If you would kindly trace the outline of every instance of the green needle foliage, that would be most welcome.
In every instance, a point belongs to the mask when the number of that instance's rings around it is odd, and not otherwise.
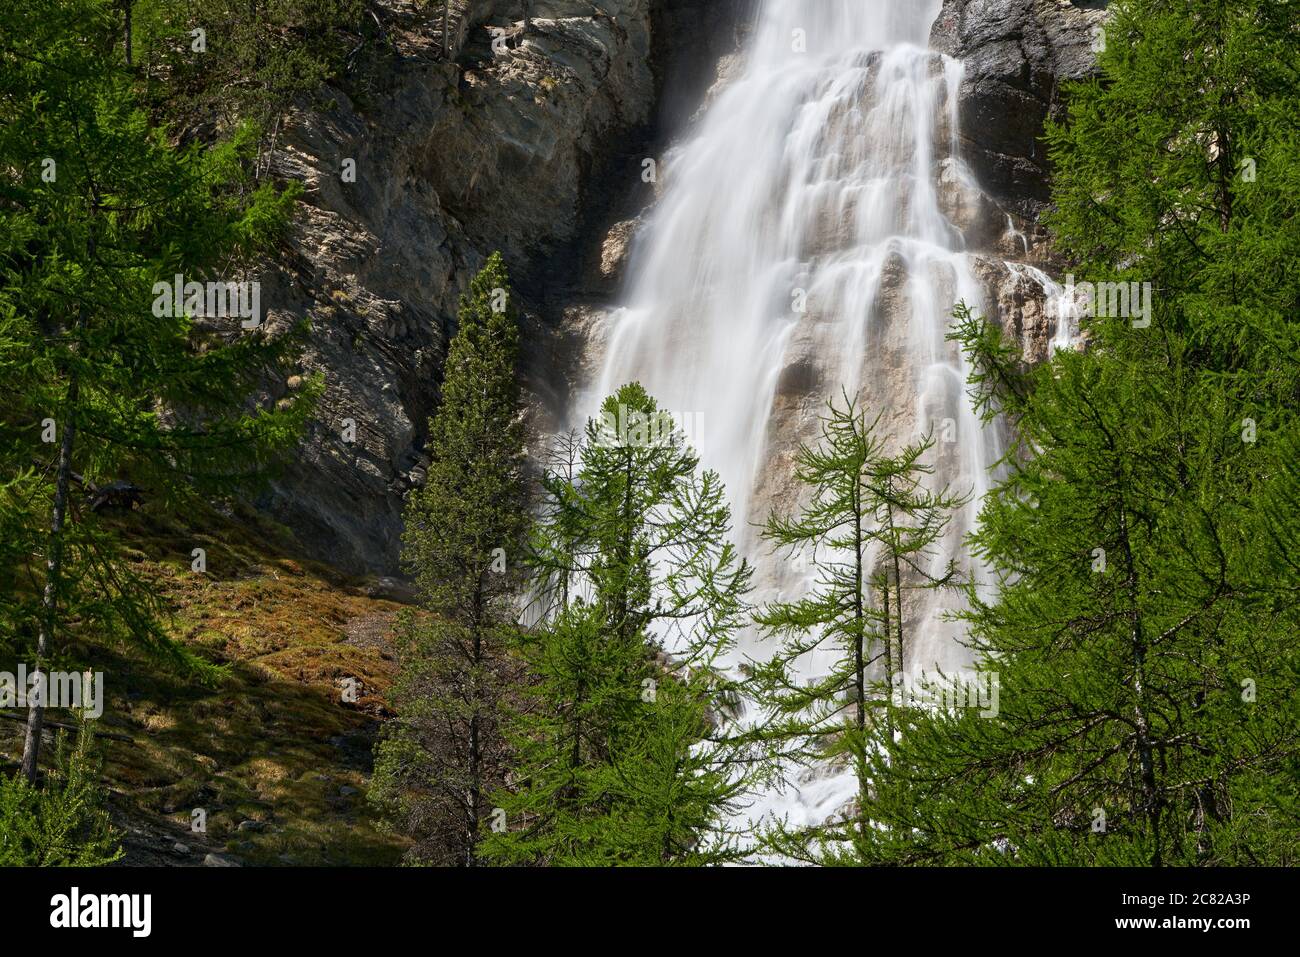
[[[810,558],[818,577],[809,595],[795,602],[776,602],[758,613],[755,621],[780,642],[775,656],[754,668],[754,688],[768,717],[757,734],[779,754],[798,763],[851,761],[857,780],[856,809],[850,820],[794,830],[780,821],[763,836],[767,848],[785,858],[823,864],[854,855],[868,825],[866,812],[870,783],[867,773],[868,731],[879,723],[890,728],[897,676],[905,672],[907,643],[903,595],[912,590],[952,586],[957,572],[951,567],[939,577],[931,571],[934,554],[952,513],[965,502],[947,490],[931,491],[923,484],[934,469],[923,461],[935,446],[929,436],[889,456],[877,428],[846,394],[843,407],[831,402],[821,421],[821,445],[799,449],[794,477],[808,492],[809,504],[796,518],[771,514],[763,534],[774,550],[795,557]],[[830,659],[829,670],[805,682],[796,670],[814,657],[820,662]]]
[[[408,616],[401,631],[401,672],[392,697],[398,712],[378,748],[370,795],[396,828],[416,840],[408,858],[416,863],[475,865],[488,793],[503,785],[506,753],[499,726],[503,700],[517,668],[505,652],[516,626],[516,604],[529,519],[524,467],[525,434],[517,380],[519,321],[510,299],[507,273],[499,253],[491,256],[460,301],[459,328],[449,348],[440,405],[430,424],[428,481],[407,500],[403,558],[417,585],[424,613]]]
[[[116,0],[117,55],[127,58],[152,110],[193,128],[228,128],[249,120],[273,143],[282,114],[296,100],[315,94],[323,83],[338,80],[356,66],[365,47],[377,47],[384,31],[365,0]]]
[[[1001,334],[962,308],[956,333],[979,372],[972,385],[987,414],[1003,411],[1015,421],[1019,441],[1007,460],[1008,475],[986,500],[974,544],[1000,576],[998,599],[974,605],[969,619],[973,641],[1000,676],[1000,714],[989,720],[970,712],[909,715],[898,745],[881,745],[869,770],[878,791],[869,859],[893,862],[1186,865],[1295,864],[1300,857],[1300,654],[1295,638],[1300,621],[1297,528],[1300,371],[1300,228],[1293,211],[1300,180],[1300,39],[1291,5],[1244,0],[1128,0],[1114,5],[1101,79],[1074,88],[1067,122],[1048,131],[1057,178],[1054,231],[1084,280],[1152,282],[1154,311],[1149,328],[1117,316],[1088,321],[1088,351],[1058,354],[1049,366],[1025,375]]]
[[[87,867],[111,864],[123,855],[103,804],[105,795],[98,782],[100,763],[95,753],[90,721],[82,721],[75,746],[70,754],[66,752],[66,734],[60,734],[54,767],[48,774],[44,789],[38,789],[21,776],[0,776],[0,866]]]
[[[245,170],[250,140],[247,132],[211,148],[175,148],[139,107],[129,74],[112,54],[118,9],[104,0],[52,0],[47,3],[11,5],[0,16],[0,195],[0,368],[0,397],[7,411],[0,429],[0,453],[6,457],[6,503],[0,514],[11,539],[0,553],[8,565],[0,575],[17,586],[0,596],[0,644],[21,650],[39,668],[60,651],[59,635],[73,624],[84,638],[127,638],[154,657],[205,675],[213,670],[171,641],[159,623],[161,604],[118,553],[116,526],[90,507],[88,492],[111,481],[129,479],[158,507],[175,507],[196,495],[228,492],[266,469],[279,453],[295,444],[315,390],[273,406],[269,398],[250,402],[292,357],[300,330],[272,337],[266,326],[247,331],[238,316],[222,318],[156,310],[155,283],[244,279],[240,268],[268,248],[287,218],[295,193],[250,185]],[[23,766],[29,780],[35,778],[41,708],[32,711]]]
[[[532,553],[543,620],[520,639],[519,652],[535,679],[512,713],[508,730],[518,756],[510,785],[497,796],[500,810],[484,851],[494,861],[507,864],[600,865],[694,865],[738,860],[741,852],[727,819],[740,809],[751,774],[749,750],[725,736],[725,723],[737,701],[737,688],[717,668],[743,618],[750,571],[729,542],[730,515],[717,474],[698,471],[698,459],[672,421],[638,384],[630,384],[608,399],[579,442],[569,439],[559,467],[545,475],[546,498]]]

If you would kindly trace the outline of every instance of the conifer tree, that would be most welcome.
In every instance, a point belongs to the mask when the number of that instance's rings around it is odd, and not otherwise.
[[[1026,375],[998,331],[961,310],[957,333],[979,373],[972,385],[985,410],[1013,418],[1019,441],[1007,460],[1009,475],[987,498],[975,544],[1000,575],[1000,596],[972,607],[971,637],[1000,677],[1000,713],[992,720],[967,711],[917,716],[870,769],[878,786],[872,859],[911,863],[1295,864],[1300,742],[1295,632],[1300,618],[1294,520],[1300,366],[1300,230],[1290,207],[1300,181],[1300,87],[1295,83],[1300,41],[1289,5],[1246,0],[1124,1],[1113,5],[1100,79],[1072,89],[1068,121],[1049,129],[1057,206],[1051,224],[1080,281],[1151,283],[1149,316],[1087,309],[1088,348]]]
[[[831,402],[822,420],[819,446],[802,446],[796,459],[795,478],[807,491],[810,504],[795,518],[771,514],[763,534],[776,552],[811,560],[819,576],[810,594],[794,602],[775,602],[758,613],[755,621],[780,642],[774,657],[755,666],[754,677],[760,703],[769,717],[758,733],[785,758],[801,763],[848,757],[857,778],[856,811],[852,820],[793,830],[779,821],[764,838],[769,849],[788,858],[824,863],[853,852],[865,829],[869,785],[865,748],[873,725],[891,726],[897,679],[906,669],[907,631],[903,597],[909,590],[953,586],[957,572],[951,565],[939,576],[932,571],[937,546],[952,512],[965,502],[946,489],[930,490],[924,485],[934,469],[925,460],[935,444],[929,436],[888,456],[878,426],[845,394],[843,407]],[[811,658],[830,665],[806,683],[794,671]]]
[[[552,613],[520,641],[519,652],[535,680],[512,713],[509,732],[518,756],[510,785],[499,794],[500,818],[484,849],[499,864],[688,865],[736,860],[741,853],[728,821],[741,805],[750,775],[746,751],[726,736],[724,723],[738,691],[719,666],[742,619],[750,571],[729,542],[730,514],[716,473],[698,471],[698,459],[672,421],[636,383],[621,388],[587,424],[573,480],[553,471],[544,480],[547,496],[532,555],[538,581],[560,600]]]
[[[294,103],[315,95],[325,82],[346,83],[350,94],[362,94],[365,81],[358,69],[371,42],[383,36],[384,25],[364,0],[129,0],[113,0],[118,8],[118,36],[131,45],[128,64],[133,66],[151,107],[189,130],[214,121],[221,127],[244,121],[254,122],[265,139],[264,147],[273,147],[283,113]]]
[[[188,283],[235,282],[252,252],[266,249],[286,220],[295,192],[251,187],[244,172],[251,140],[247,130],[213,147],[173,147],[140,108],[120,54],[118,12],[111,0],[59,0],[50,4],[10,6],[0,16],[0,163],[7,172],[1,203],[0,368],[21,368],[0,384],[7,413],[0,429],[0,449],[17,467],[23,502],[11,528],[22,537],[20,564],[34,582],[3,599],[1,624],[41,669],[59,652],[61,633],[72,620],[91,637],[129,639],[155,657],[200,673],[207,667],[170,639],[158,622],[159,599],[116,553],[116,533],[84,493],[116,480],[130,480],[164,508],[198,494],[228,491],[266,466],[275,453],[294,444],[311,402],[290,400],[268,408],[245,403],[292,356],[296,335],[271,336],[254,308],[229,317],[205,306],[206,296],[160,306],[159,285],[171,290],[178,274]],[[24,746],[23,774],[35,781],[44,708],[32,703]],[[254,293],[246,286],[244,304],[253,305]]]
[[[487,794],[503,783],[504,748],[498,725],[502,701],[514,670],[505,652],[516,623],[516,603],[528,520],[528,505],[523,467],[525,437],[517,379],[518,321],[501,255],[490,256],[461,300],[458,329],[448,351],[439,407],[430,424],[428,446],[430,459],[425,486],[412,493],[406,506],[403,561],[416,581],[423,613],[407,617],[402,630],[401,672],[393,697],[398,713],[379,748],[371,795],[398,829],[416,840],[411,857],[422,863],[476,865]]]
[[[104,804],[104,791],[97,780],[102,766],[95,751],[90,721],[83,720],[79,726],[76,742],[69,752],[66,732],[60,732],[56,757],[44,789],[35,788],[24,776],[0,776],[0,866],[105,866],[122,858],[118,834],[111,825]]]

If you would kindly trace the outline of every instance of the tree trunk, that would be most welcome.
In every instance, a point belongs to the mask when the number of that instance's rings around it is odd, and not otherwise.
[[[887,516],[890,535],[890,549],[894,571],[894,584],[896,599],[896,611],[898,646],[898,666],[900,673],[905,671],[904,625],[903,618],[901,580],[901,570],[899,560],[892,506],[887,506]]]
[[[467,867],[474,867],[477,863],[476,845],[478,838],[478,829],[482,814],[482,762],[480,732],[482,705],[482,692],[480,683],[483,672],[484,657],[482,639],[483,617],[483,587],[481,576],[474,602],[475,611],[470,695],[471,699],[471,714],[469,730],[469,744],[468,769],[470,789],[469,798],[469,815],[465,862]]]
[[[128,68],[133,67],[132,42],[132,9],[134,0],[123,0],[124,18],[124,27],[125,61]]]
[[[572,738],[569,757],[570,780],[560,794],[567,803],[577,806],[574,800],[577,794],[577,774],[581,761],[581,747],[583,731],[582,710],[585,703],[585,671],[580,671],[577,679],[572,706]]]
[[[1153,844],[1151,866],[1157,867],[1162,865],[1162,847],[1160,795],[1154,760],[1154,744],[1146,707],[1145,669],[1147,645],[1144,632],[1140,606],[1138,574],[1129,536],[1127,509],[1121,497],[1120,524],[1121,540],[1127,569],[1126,586],[1133,611],[1131,634],[1134,703],[1133,716],[1142,785],[1142,805],[1151,828]]]
[[[41,620],[34,666],[37,671],[43,668],[55,638],[63,563],[64,529],[68,507],[76,424],[76,412],[79,401],[79,379],[77,369],[69,369],[62,438],[60,444],[46,562],[47,575],[42,597]],[[36,783],[45,706],[41,701],[29,705],[22,760],[21,772],[29,783]],[[75,350],[80,336],[88,321],[85,305],[79,308],[74,325],[71,349]],[[93,226],[87,244],[87,259],[92,264],[96,262],[97,240]],[[92,180],[90,187],[93,214],[99,207],[98,191]]]
[[[1226,130],[1219,130],[1216,135],[1218,152],[1216,163],[1219,181],[1217,185],[1217,202],[1221,232],[1226,233],[1230,230],[1233,214],[1233,183],[1239,172],[1233,154],[1233,144]]]
[[[854,610],[855,622],[854,660],[856,705],[855,710],[855,722],[858,734],[855,750],[855,758],[858,783],[858,816],[859,836],[865,843],[867,828],[866,810],[867,782],[865,759],[865,707],[866,687],[865,672],[866,668],[864,648],[865,638],[865,617],[862,591],[864,582],[863,567],[863,528],[860,485],[854,489],[853,504],[854,509],[855,579]]]
[[[854,606],[855,638],[854,649],[856,724],[859,731],[865,730],[865,664],[864,643],[865,639],[864,604],[862,594],[863,583],[862,536],[862,519],[860,509],[855,502],[855,583]]]
[[[36,673],[43,668],[53,642],[57,619],[64,540],[64,527],[68,503],[75,432],[74,413],[78,400],[79,386],[77,375],[73,372],[68,386],[65,419],[59,453],[47,556],[47,575],[42,598],[42,613],[34,666]],[[36,782],[45,706],[44,700],[29,702],[28,716],[22,758],[22,774],[30,784]]]
[[[883,567],[881,571],[884,626],[884,656],[887,680],[887,699],[886,704],[887,726],[892,734],[892,713],[891,709],[893,705],[894,676],[892,649],[892,620],[888,569]]]
[[[618,629],[618,633],[624,642],[631,642],[632,632],[630,625],[631,598],[629,590],[633,561],[632,551],[634,543],[632,505],[632,485],[633,479],[632,454],[630,449],[625,451],[625,487],[622,511],[623,526],[619,559],[622,565],[622,579],[620,584],[619,611],[621,618]]]
[[[469,825],[466,844],[466,866],[473,867],[476,863],[476,840],[481,811],[480,805],[481,796],[480,714],[477,698],[477,688],[472,692],[475,697],[474,709],[471,715],[469,737],[469,774],[470,780]],[[480,647],[480,638],[475,635],[475,657],[478,658]]]

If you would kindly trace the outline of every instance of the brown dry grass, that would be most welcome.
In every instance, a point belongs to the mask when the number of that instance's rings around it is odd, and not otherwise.
[[[287,534],[248,511],[231,520],[213,513],[191,523],[200,533],[147,508],[119,518],[133,543],[132,561],[174,608],[169,627],[173,636],[226,670],[223,679],[208,687],[163,671],[127,650],[82,644],[73,657],[105,672],[109,700],[100,727],[132,738],[131,743],[103,739],[106,778],[126,816],[159,815],[187,828],[192,808],[207,809],[207,840],[249,863],[391,864],[401,855],[403,842],[378,830],[365,800],[371,742],[396,668],[383,641],[349,642],[346,627],[360,618],[372,634],[400,610],[397,604],[368,597],[359,582],[344,578],[322,565],[298,558]],[[5,721],[0,729],[0,752],[17,755],[21,725]],[[196,545],[207,550],[207,575],[190,571],[190,552]],[[346,703],[340,688],[344,677],[360,682],[359,701]],[[259,822],[263,829],[238,831],[241,821]]]

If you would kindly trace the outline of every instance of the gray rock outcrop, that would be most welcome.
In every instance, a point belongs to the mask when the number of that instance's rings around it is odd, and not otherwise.
[[[1021,344],[1024,361],[1034,364],[1048,357],[1058,320],[1044,300],[1040,270],[1055,273],[1055,255],[1042,219],[1050,204],[1051,168],[1042,138],[1045,122],[1064,108],[1064,83],[1089,77],[1096,69],[1096,48],[1102,37],[1109,0],[946,0],[931,30],[931,46],[964,62],[957,135],[961,164],[948,159],[938,176],[940,200],[946,216],[963,232],[974,270],[986,291],[986,311]]]
[[[940,52],[963,60],[965,69],[960,98],[960,139],[963,155],[987,195],[1032,230],[1050,197],[1050,172],[1041,139],[1045,119],[1061,105],[1061,82],[1086,77],[1096,68],[1094,46],[1109,0],[947,0],[931,31],[931,45]]]
[[[290,267],[262,277],[268,323],[274,331],[307,316],[314,326],[299,375],[255,398],[268,403],[284,398],[312,374],[323,377],[324,393],[303,444],[259,505],[292,529],[310,550],[346,571],[385,574],[396,570],[403,495],[423,480],[426,421],[436,402],[442,355],[454,327],[457,298],[490,252],[501,249],[519,286],[548,269],[548,261],[577,231],[591,178],[622,135],[648,123],[657,97],[651,46],[653,17],[668,0],[533,0],[531,29],[522,34],[518,0],[453,0],[452,61],[442,58],[441,4],[418,6],[408,0],[383,0],[386,34],[396,52],[379,88],[359,103],[335,88],[291,115],[278,135],[273,172],[305,184],[305,204],[290,241]],[[531,328],[525,338],[544,338],[544,330]]]

